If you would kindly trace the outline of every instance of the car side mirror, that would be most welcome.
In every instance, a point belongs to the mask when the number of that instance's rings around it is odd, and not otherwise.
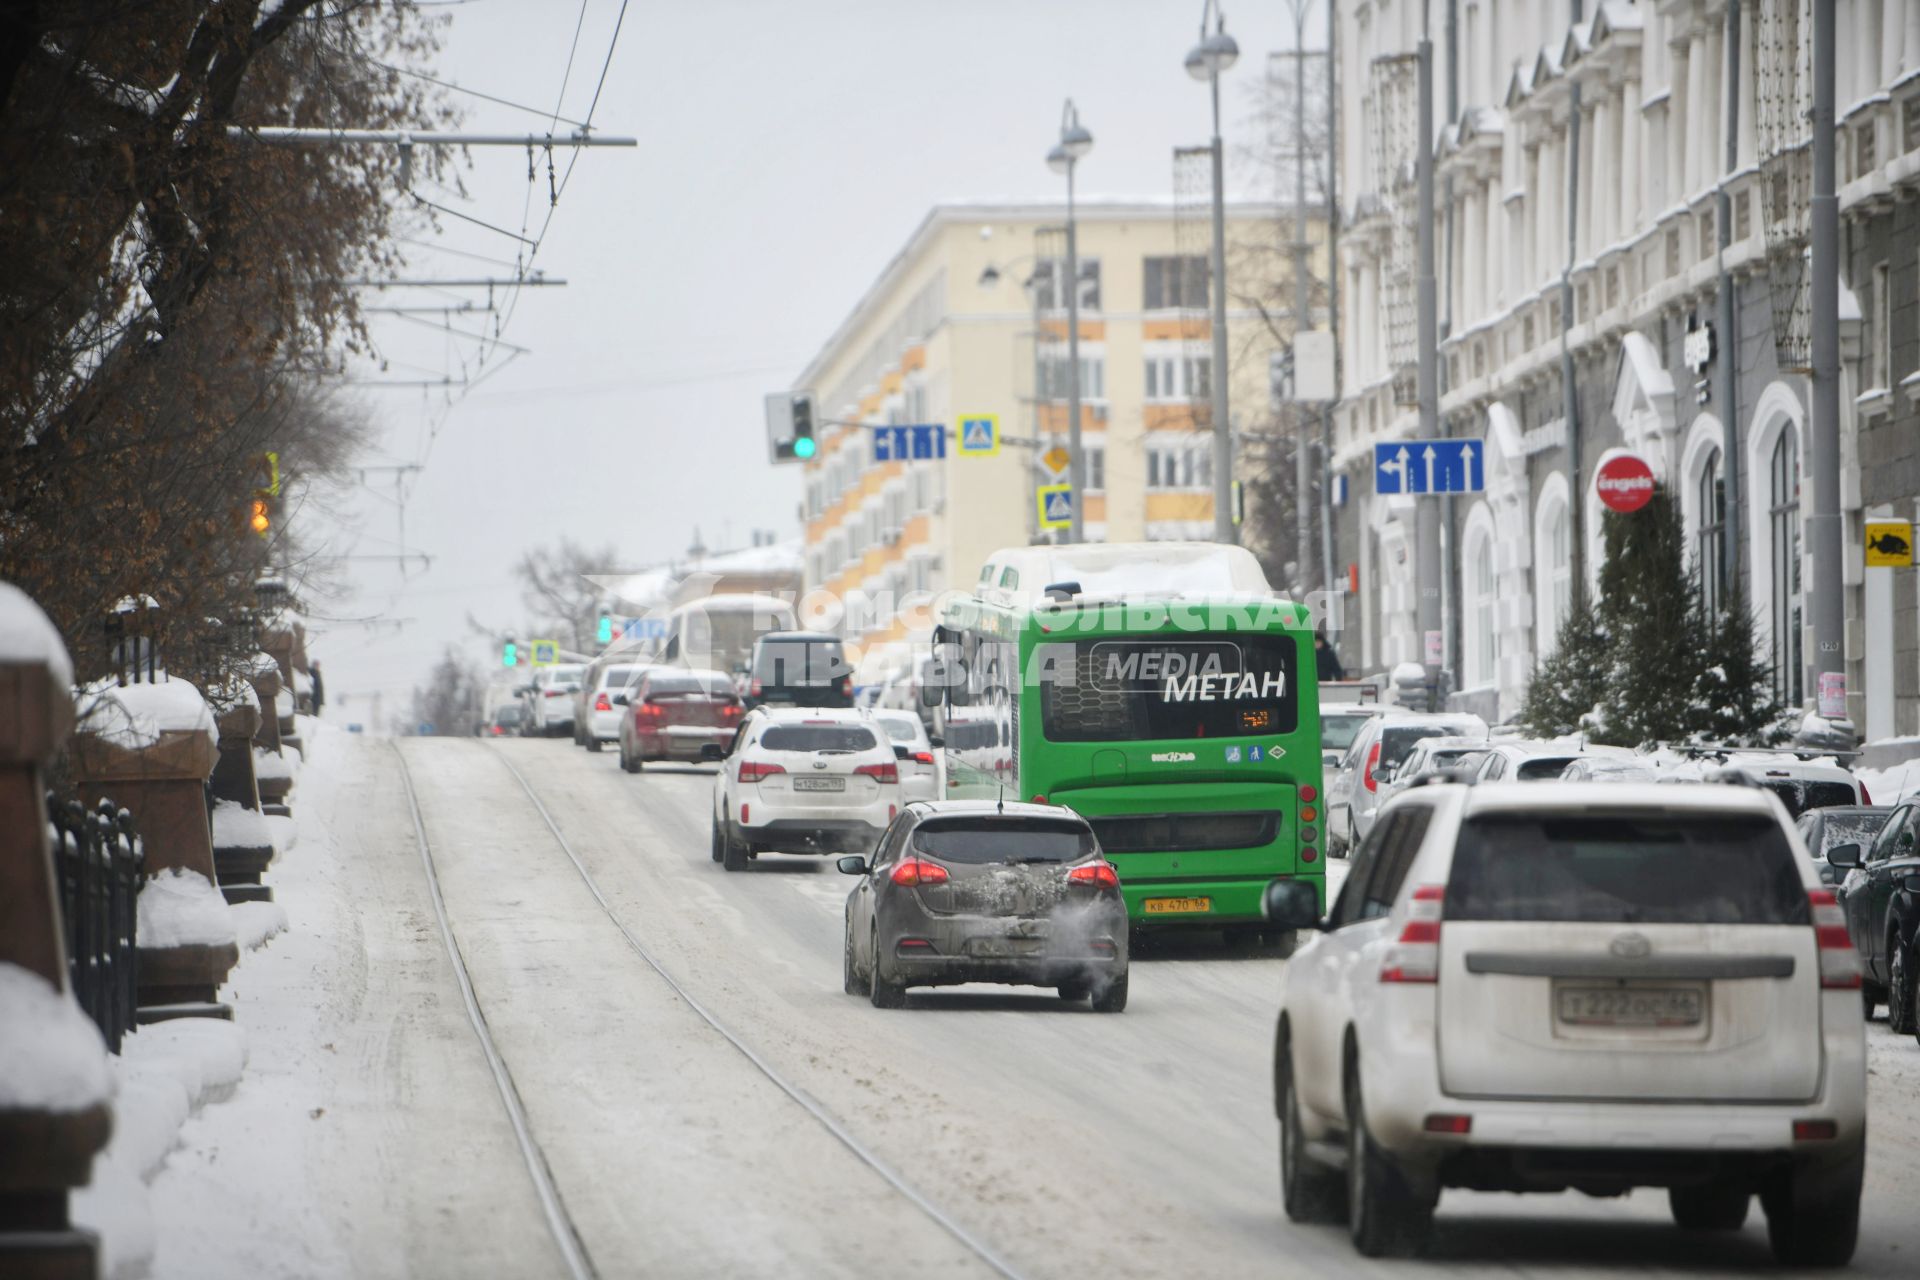
[[[1905,892],[1912,894],[1920,894],[1920,873],[1910,873],[1904,877],[1902,886]]]
[[[1320,930],[1321,922],[1318,890],[1310,882],[1277,878],[1267,886],[1262,899],[1262,912],[1266,919],[1276,926],[1301,930]]]
[[[935,735],[929,737],[929,743],[932,748],[937,749],[942,749],[945,745],[945,741],[943,737]]]
[[[1859,843],[1847,843],[1834,846],[1828,852],[1826,860],[1831,866],[1842,869],[1850,869],[1860,867],[1862,859],[1862,849]]]
[[[630,699],[628,695],[624,693],[616,693],[612,699],[612,703],[617,706],[630,706]]]
[[[910,759],[912,754],[908,747],[904,745],[895,744],[893,748],[896,760],[903,761]]]
[[[715,743],[706,743],[701,745],[699,758],[705,762],[717,762],[724,761],[727,753],[723,747]]]
[[[836,860],[836,867],[841,873],[849,875],[866,875],[869,871],[869,866],[866,859],[859,855],[850,855],[841,857]]]

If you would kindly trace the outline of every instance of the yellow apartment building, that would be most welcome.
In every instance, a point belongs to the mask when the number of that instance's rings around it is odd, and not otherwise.
[[[1066,481],[1067,395],[1064,204],[951,203],[935,206],[793,386],[816,396],[820,449],[805,470],[805,580],[809,590],[882,601],[967,585],[996,548],[1046,539],[1039,526],[1035,487]],[[1078,201],[1082,431],[1087,457],[1086,538],[1116,541],[1210,538],[1213,532],[1211,401],[1212,352],[1207,263],[1210,229],[1205,207],[1177,216],[1171,200]],[[1294,236],[1289,214],[1274,204],[1233,203],[1227,207],[1232,416],[1239,432],[1270,422],[1269,358],[1280,340],[1251,295],[1285,318],[1292,297],[1287,248]],[[995,456],[964,456],[950,437],[944,460],[876,461],[872,426],[938,422],[953,431],[961,418],[996,416],[1004,442]],[[867,645],[906,638],[899,616],[854,610],[847,616],[846,638]],[[1323,221],[1308,224],[1316,259],[1324,253]]]

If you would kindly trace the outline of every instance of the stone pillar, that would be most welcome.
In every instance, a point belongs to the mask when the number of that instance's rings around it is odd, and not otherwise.
[[[272,901],[272,891],[262,884],[262,875],[272,860],[274,851],[263,824],[251,817],[242,821],[222,821],[221,812],[237,805],[239,813],[258,816],[263,809],[256,780],[253,741],[263,717],[250,683],[236,676],[223,692],[226,709],[217,716],[218,760],[212,773],[210,789],[216,808],[212,824],[214,862],[221,892],[227,902]]]
[[[1688,193],[1686,163],[1689,140],[1690,62],[1688,43],[1682,38],[1670,44],[1669,73],[1669,92],[1665,134],[1666,145],[1665,188],[1662,207],[1648,211],[1655,218],[1663,215],[1667,208],[1684,201]]]
[[[203,877],[209,890],[217,883],[206,785],[218,760],[214,721],[201,704],[204,723],[191,729],[166,727],[139,737],[117,732],[111,709],[88,716],[87,730],[77,737],[70,755],[75,782],[85,801],[107,794],[134,814],[145,847],[145,868],[150,878],[177,870]],[[239,957],[229,924],[225,939],[149,947],[147,937],[139,937],[141,1022],[188,1014],[231,1017],[231,1009],[215,1002],[215,995]],[[175,681],[98,690],[93,696],[144,705],[149,691],[186,684]],[[156,892],[150,882],[141,896]]]
[[[23,639],[35,640],[40,659],[0,663],[0,968],[6,968],[9,984],[45,984],[82,1030],[78,1037],[59,1037],[75,1051],[74,1068],[107,1078],[104,1044],[94,1050],[84,1034],[88,1026],[67,992],[67,963],[45,801],[44,769],[72,732],[71,671],[61,639],[42,613],[16,589],[0,583],[0,605],[12,652],[24,652]],[[73,1227],[69,1215],[69,1192],[89,1182],[92,1159],[110,1138],[112,1115],[103,1091],[101,1101],[76,1107],[28,1102],[0,1107],[0,1274],[54,1280],[92,1280],[98,1273],[98,1239],[90,1232]],[[23,1028],[0,1023],[0,1040],[12,1035],[45,1035],[38,1022]]]

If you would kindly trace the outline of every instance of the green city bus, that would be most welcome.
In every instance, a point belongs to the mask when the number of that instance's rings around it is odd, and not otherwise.
[[[1205,542],[1022,547],[998,552],[985,564],[971,593],[946,597],[936,613],[934,670],[926,692],[943,745],[948,797],[1020,799],[1066,805],[1090,820],[1118,874],[1135,926],[1208,925],[1242,936],[1260,933],[1262,891],[1276,877],[1308,879],[1324,897],[1323,781],[1312,635],[1307,609],[1273,594],[1253,556],[1244,549]]]

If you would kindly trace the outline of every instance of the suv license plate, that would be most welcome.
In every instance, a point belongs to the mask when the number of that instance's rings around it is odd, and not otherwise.
[[[1565,1025],[1588,1027],[1633,1027],[1660,1028],[1698,1026],[1704,1018],[1705,988],[1700,985],[1669,986],[1585,985],[1560,984],[1555,987],[1556,1020]]]
[[[792,786],[795,791],[820,792],[843,792],[846,787],[846,780],[842,777],[803,777],[794,777]]]
[[[1181,914],[1210,913],[1212,906],[1211,897],[1174,897],[1172,898],[1148,898],[1142,901],[1144,914]]]

